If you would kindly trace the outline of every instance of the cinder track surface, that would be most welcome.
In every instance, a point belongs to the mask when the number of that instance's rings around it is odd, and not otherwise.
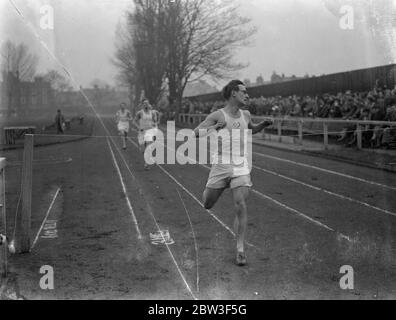
[[[35,148],[35,159],[59,158],[64,159],[72,158],[71,162],[34,166],[32,235],[36,236],[57,187],[61,190],[48,219],[57,220],[58,237],[54,239],[40,238],[31,253],[11,256],[10,266],[17,279],[20,294],[29,299],[303,299],[392,299],[396,298],[396,206],[396,174],[254,145],[252,180],[254,184],[248,203],[248,227],[247,240],[251,245],[247,247],[248,265],[242,268],[235,265],[235,239],[228,228],[232,228],[234,213],[230,191],[225,192],[210,214],[199,203],[210,170],[200,165],[171,165],[153,166],[148,172],[143,169],[143,156],[136,147],[136,133],[132,132],[127,150],[122,150],[120,138],[91,138],[73,143]],[[19,171],[16,165],[7,169],[7,196],[10,235],[18,195]],[[50,265],[54,267],[55,290],[42,290],[39,285],[40,277],[39,270],[42,265]],[[342,290],[339,285],[340,267],[348,264],[354,268],[354,290]],[[175,243],[168,246],[152,244],[148,235],[159,228],[168,230]],[[93,132],[95,136],[117,135],[115,125],[110,118],[102,117],[108,133],[98,121]],[[16,161],[21,159],[20,151],[10,151],[5,156]],[[127,197],[133,209],[128,208]]]

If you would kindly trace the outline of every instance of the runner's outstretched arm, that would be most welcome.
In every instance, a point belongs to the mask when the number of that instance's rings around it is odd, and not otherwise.
[[[251,116],[249,112],[247,112],[249,119],[249,121],[248,128],[252,130],[252,133],[253,135],[257,133],[262,131],[265,128],[273,124],[273,121],[267,119],[257,124],[253,124],[252,119],[251,121]]]
[[[205,120],[196,128],[194,129],[194,133],[197,138],[203,137],[208,135],[215,131],[219,130],[225,127],[226,123],[222,120],[220,118],[217,112],[216,112],[209,114]]]

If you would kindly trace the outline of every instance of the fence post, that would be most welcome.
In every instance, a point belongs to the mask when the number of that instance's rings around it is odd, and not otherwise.
[[[31,204],[32,182],[32,173],[33,151],[33,135],[27,134],[24,137],[24,149],[22,169],[22,208],[21,213],[18,217],[17,222],[17,231],[16,233],[17,239],[16,243],[18,247],[18,252],[22,253],[26,253],[30,251],[30,238],[31,216]]]
[[[357,147],[358,149],[362,149],[362,127],[358,122],[356,131],[357,133]]]
[[[303,122],[304,121],[300,120],[298,122],[298,142],[301,146],[303,143]]]
[[[4,158],[0,158],[0,200],[1,218],[2,232],[6,237],[7,222],[6,224],[5,191],[5,175],[6,159]],[[6,244],[4,243],[0,251],[0,274],[3,278],[7,276],[7,257],[8,249]]]
[[[324,149],[327,150],[328,148],[328,125],[327,123],[323,123],[324,135]]]
[[[282,124],[281,120],[278,120],[277,125],[278,137],[278,141],[281,142],[282,138]]]

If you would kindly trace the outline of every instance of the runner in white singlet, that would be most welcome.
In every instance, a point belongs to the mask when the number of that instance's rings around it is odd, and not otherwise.
[[[130,129],[129,125],[129,121],[133,120],[132,119],[131,114],[129,110],[125,109],[126,105],[125,103],[121,103],[120,108],[121,106],[120,110],[118,110],[116,114],[116,118],[117,128],[121,136],[123,145],[123,149],[126,149],[126,141],[127,135]]]
[[[248,104],[249,98],[245,85],[240,80],[232,80],[223,90],[223,96],[227,101],[226,106],[222,109],[212,113],[194,130],[197,137],[202,137],[213,132],[218,131],[218,135],[221,142],[216,151],[213,159],[212,166],[203,196],[204,208],[209,209],[213,207],[225,189],[229,187],[232,191],[233,200],[236,211],[236,216],[234,222],[234,227],[237,240],[236,244],[237,248],[236,263],[241,266],[246,265],[246,257],[244,247],[244,243],[247,221],[247,206],[246,201],[252,184],[250,174],[251,168],[249,158],[252,155],[247,151],[251,149],[251,141],[249,138],[251,135],[259,132],[272,123],[266,120],[258,124],[252,123],[249,111],[245,111],[240,109]]]
[[[134,121],[139,130],[138,135],[138,142],[143,154],[148,145],[152,143],[156,134],[157,128],[157,115],[152,109],[151,105],[146,98],[143,102],[143,108],[137,113]],[[145,162],[145,169],[150,168]],[[142,150],[142,146],[145,148]]]

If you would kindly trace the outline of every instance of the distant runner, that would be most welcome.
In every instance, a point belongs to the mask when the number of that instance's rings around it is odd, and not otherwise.
[[[152,143],[156,134],[159,117],[158,119],[158,112],[152,109],[152,107],[149,102],[148,99],[144,99],[142,105],[143,103],[143,108],[136,115],[134,122],[138,129],[139,130],[138,135],[138,142],[142,152],[144,152],[148,145]],[[145,162],[144,168],[147,170],[150,166]]]
[[[126,141],[128,133],[130,129],[129,123],[132,119],[130,111],[125,108],[126,104],[121,102],[120,106],[120,110],[118,110],[116,114],[116,118],[117,128],[121,137],[123,145],[123,148],[125,151],[126,147]]]

